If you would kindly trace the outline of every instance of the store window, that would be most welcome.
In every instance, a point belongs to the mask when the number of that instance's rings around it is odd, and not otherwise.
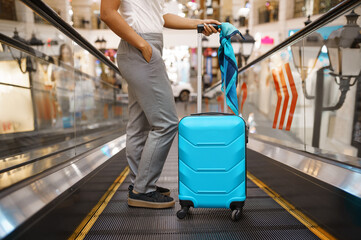
[[[344,0],[294,0],[294,18],[303,17],[305,17],[309,15],[314,15],[321,14],[326,12]]]
[[[73,27],[77,28],[88,29],[108,29],[107,25],[100,19],[100,1],[93,1],[93,3],[85,8],[83,5],[76,4],[76,2],[72,2],[71,5],[73,12],[72,18],[73,26]]]
[[[266,1],[264,5],[258,8],[258,19],[259,24],[265,23],[274,22],[278,21],[279,3],[278,1]]]
[[[238,11],[236,16],[236,20],[234,21],[238,22],[238,26],[241,27],[243,27],[248,26],[249,16],[250,9],[251,5],[248,0],[247,2],[246,0],[244,7],[241,7]]]
[[[0,19],[9,20],[18,20],[16,19],[15,4],[15,0],[0,0]]]

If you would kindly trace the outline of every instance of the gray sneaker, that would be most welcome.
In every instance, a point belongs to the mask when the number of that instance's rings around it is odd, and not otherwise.
[[[157,191],[155,191],[147,193],[134,193],[133,191],[129,191],[128,201],[128,205],[132,207],[154,208],[160,209],[161,208],[167,208],[174,207],[175,203],[174,199],[168,196],[162,194]]]

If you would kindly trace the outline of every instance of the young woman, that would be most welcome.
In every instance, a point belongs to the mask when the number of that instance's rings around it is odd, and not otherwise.
[[[196,29],[198,24],[204,24],[205,28],[203,33],[208,36],[213,33],[217,33],[216,29],[209,24],[213,23],[220,24],[217,20],[203,20],[183,18],[173,14],[164,13],[164,0],[101,0],[101,19],[108,25],[111,30],[121,38],[117,54],[118,68],[128,84],[129,104],[129,119],[127,130],[126,156],[131,171],[130,175],[132,184],[129,188],[128,205],[135,207],[158,208],[166,208],[173,207],[175,202],[169,195],[169,190],[156,185],[177,130],[178,119],[171,87],[162,58],[163,38],[162,33],[163,27],[175,29]]]

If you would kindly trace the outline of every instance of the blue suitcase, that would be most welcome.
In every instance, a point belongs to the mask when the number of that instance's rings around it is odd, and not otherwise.
[[[183,118],[179,123],[178,148],[179,146],[179,198],[181,209],[177,213],[177,217],[181,219],[185,217],[190,207],[199,208],[230,208],[232,211],[232,219],[237,220],[241,217],[242,209],[246,196],[246,150],[247,134],[245,121],[240,117],[236,115],[217,113],[205,113],[203,114],[196,114]]]
[[[198,114],[194,114],[184,118],[180,121],[178,127],[179,133],[178,137],[179,183],[179,201],[182,209],[177,212],[177,217],[181,219],[185,217],[190,207],[199,208],[230,208],[232,211],[232,220],[238,220],[241,216],[242,210],[246,197],[246,159],[247,127],[243,118],[237,115],[220,113],[201,113],[201,84],[202,78],[201,74],[202,66],[202,49],[201,45],[203,25],[198,25],[198,66],[197,85],[198,83],[197,110]],[[227,109],[226,101],[224,109]]]

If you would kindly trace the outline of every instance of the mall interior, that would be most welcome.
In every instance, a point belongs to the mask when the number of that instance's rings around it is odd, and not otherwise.
[[[247,196],[239,218],[234,219],[232,208],[191,208],[185,217],[180,219],[177,213],[181,208],[178,189],[182,181],[178,171],[179,162],[178,134],[174,141],[157,184],[169,189],[176,202],[174,207],[166,209],[133,208],[128,206],[129,167],[126,158],[126,128],[128,120],[128,87],[118,68],[117,51],[120,38],[112,32],[100,18],[100,0],[0,0],[0,239],[270,239],[361,239],[361,0],[164,0],[167,12],[191,19],[213,19],[230,23],[243,34],[244,39],[236,35],[230,39],[238,66],[237,87],[238,114],[247,124],[245,153],[244,190]],[[219,33],[197,39],[197,30],[176,30],[163,28],[163,58],[173,93],[179,120],[198,112],[197,105],[201,107],[201,112],[232,112],[224,103],[218,49],[220,45]],[[207,190],[196,192],[206,198]],[[219,157],[219,163],[228,161]],[[199,42],[201,55],[197,55]]]

